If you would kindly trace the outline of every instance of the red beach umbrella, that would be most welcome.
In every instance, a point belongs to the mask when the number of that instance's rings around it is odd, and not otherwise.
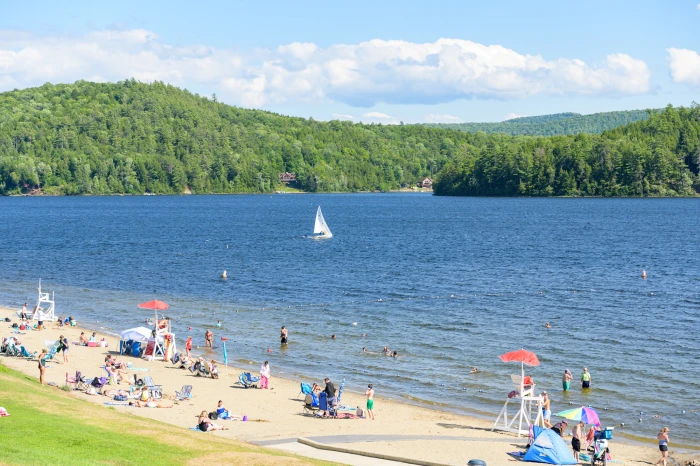
[[[521,372],[524,380],[524,365],[526,364],[530,366],[539,366],[539,361],[536,355],[532,352],[524,349],[519,349],[521,350],[512,351],[504,354],[498,357],[504,362],[521,362]]]
[[[151,301],[142,303],[138,305],[139,308],[153,310],[155,311],[155,320],[154,327],[157,335],[158,331],[158,310],[166,310],[170,307],[168,304],[162,301],[156,300]]]
[[[169,306],[168,304],[162,301],[157,300],[153,300],[151,301],[142,303],[137,306],[140,308],[144,309],[157,310],[166,310],[170,307]]]
[[[532,352],[524,349],[519,349],[521,350],[512,351],[504,354],[498,357],[504,362],[520,362],[527,365],[532,366],[539,366],[539,361],[536,355]]]

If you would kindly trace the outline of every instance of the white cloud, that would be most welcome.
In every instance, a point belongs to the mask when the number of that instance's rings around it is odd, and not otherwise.
[[[672,78],[674,82],[696,86],[700,86],[700,55],[696,51],[685,49],[670,48],[666,50],[669,52],[669,65]]]
[[[336,113],[332,113],[332,115],[331,116],[335,119],[348,120],[352,120],[354,119],[354,115]]]
[[[512,112],[506,116],[505,121],[513,119],[518,118],[524,117],[526,115],[522,115]]]
[[[424,116],[424,121],[427,123],[460,123],[464,121],[459,117],[447,114],[433,114],[431,113]]]
[[[698,10],[700,10],[700,3],[699,3],[696,8]]]
[[[376,122],[384,124],[400,124],[399,120],[394,117],[384,113],[373,111],[375,112],[370,112],[363,114],[364,122]]]
[[[245,53],[198,44],[175,46],[164,42],[153,32],[141,29],[96,31],[82,36],[39,36],[23,31],[0,30],[0,90],[96,77],[107,82],[133,77],[143,81],[160,80],[187,88],[215,90],[223,101],[249,106],[319,101],[344,103],[353,106],[370,107],[380,102],[396,104],[416,103],[431,104],[466,98],[514,99],[537,95],[615,96],[648,93],[650,72],[645,62],[623,54],[611,54],[595,66],[574,58],[545,59],[539,55],[525,55],[499,45],[485,45],[460,39],[440,39],[429,44],[375,39],[357,44],[338,44],[323,48],[311,43],[293,43]]]

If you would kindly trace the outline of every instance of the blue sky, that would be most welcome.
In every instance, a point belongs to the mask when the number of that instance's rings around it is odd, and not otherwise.
[[[141,2],[0,2],[0,91],[52,82],[70,82],[80,79],[113,81],[133,76],[142,81],[157,79],[204,94],[216,93],[221,102],[325,120],[343,118],[366,122],[499,121],[514,115],[534,115],[567,111],[584,113],[689,104],[700,95],[700,0],[579,2],[529,1],[471,1],[235,2]]]

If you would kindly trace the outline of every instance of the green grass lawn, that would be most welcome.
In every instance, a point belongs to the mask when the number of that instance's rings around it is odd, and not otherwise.
[[[0,465],[145,465],[254,464],[264,465],[283,464],[331,464],[320,461],[288,455],[248,444],[186,429],[123,413],[111,408],[81,400],[55,387],[41,387],[35,379],[0,365],[0,405],[8,410],[11,416],[0,418]]]

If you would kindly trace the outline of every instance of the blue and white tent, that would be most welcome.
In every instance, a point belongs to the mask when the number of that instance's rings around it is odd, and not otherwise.
[[[571,451],[563,439],[556,433],[550,429],[544,429],[534,425],[534,432],[535,440],[527,452],[522,458],[523,461],[561,465],[573,465],[577,464]]]

